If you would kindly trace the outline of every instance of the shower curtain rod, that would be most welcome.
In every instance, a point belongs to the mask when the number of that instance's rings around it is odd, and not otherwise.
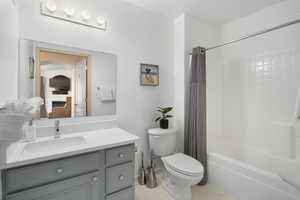
[[[210,47],[205,49],[205,51],[209,51],[217,48],[229,45],[243,40],[258,36],[272,31],[284,28],[288,26],[300,23],[300,19],[298,19],[276,26],[275,26],[271,28],[266,29],[262,31],[257,32],[252,34],[247,35],[235,40],[230,41],[225,43]]]

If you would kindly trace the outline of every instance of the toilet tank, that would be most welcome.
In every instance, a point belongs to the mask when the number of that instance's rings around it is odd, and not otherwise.
[[[177,129],[175,128],[165,129],[157,128],[153,128],[155,129],[150,129],[148,130],[149,140],[150,150],[152,150],[154,154],[154,155],[163,157],[164,156],[170,155],[175,153],[176,151],[176,145]]]

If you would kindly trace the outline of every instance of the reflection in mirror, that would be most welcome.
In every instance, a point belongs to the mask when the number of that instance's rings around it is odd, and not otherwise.
[[[35,96],[39,96],[44,99],[44,104],[41,108],[41,110],[37,117],[42,119],[65,118],[89,116],[112,115],[116,114],[116,73],[117,57],[111,54],[73,48],[50,44],[27,40],[20,40],[20,52],[19,81],[19,98],[29,98]]]

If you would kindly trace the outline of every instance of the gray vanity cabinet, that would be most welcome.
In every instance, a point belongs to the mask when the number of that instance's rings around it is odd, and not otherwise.
[[[100,192],[104,185],[103,181],[99,180],[98,172],[93,172],[95,173],[91,173],[73,178],[68,179],[64,181],[61,181],[43,186],[38,187],[31,189],[26,190],[22,192],[15,193],[7,196],[7,200],[105,200],[104,191]]]
[[[132,144],[95,152],[94,152],[38,163],[22,166],[15,168],[7,169],[2,171],[2,199],[5,200],[134,200],[134,145]]]
[[[105,161],[104,152],[95,152],[56,160],[24,166],[7,170],[5,174],[6,182],[6,191],[9,193],[13,193],[46,184],[55,182],[69,178],[74,177],[94,171],[98,171],[104,174],[105,168]]]

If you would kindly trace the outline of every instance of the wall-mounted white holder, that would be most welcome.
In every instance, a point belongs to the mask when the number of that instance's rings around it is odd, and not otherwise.
[[[80,10],[76,10],[68,5],[64,5],[64,7],[58,7],[55,2],[54,0],[43,0],[41,4],[41,14],[47,16],[66,21],[86,26],[103,30],[107,30],[107,22],[104,17],[100,16],[95,16],[87,10],[85,9]]]
[[[28,118],[21,114],[6,114],[0,113],[0,128],[1,126],[0,133],[0,166],[1,170],[5,165],[7,160],[7,148],[13,143],[19,141],[22,137],[22,129],[23,125],[27,120],[28,122]]]

